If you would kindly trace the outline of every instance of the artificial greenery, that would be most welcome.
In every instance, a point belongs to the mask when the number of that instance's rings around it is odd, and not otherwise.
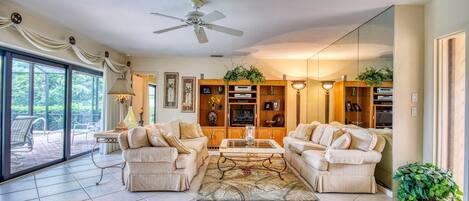
[[[385,67],[387,68],[382,68],[378,69],[378,68],[371,67],[369,68],[368,68],[357,77],[357,79],[363,81],[368,85],[373,86],[377,86],[381,85],[384,81],[391,81],[393,78],[393,73],[392,69]]]
[[[264,82],[266,78],[265,77],[259,69],[253,65],[250,65],[249,69],[248,69],[241,65],[237,65],[233,70],[228,70],[223,79],[227,83],[231,81],[238,81],[244,79],[249,80],[251,83],[256,84],[262,83]]]
[[[443,170],[430,163],[413,163],[400,167],[397,171],[393,179],[399,182],[397,193],[398,200],[404,201],[425,201],[453,200],[462,201],[463,194],[454,180],[451,172],[449,171]]]

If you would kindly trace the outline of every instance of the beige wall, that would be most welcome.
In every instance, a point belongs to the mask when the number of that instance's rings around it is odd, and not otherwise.
[[[467,38],[469,31],[469,13],[466,8],[469,8],[469,1],[465,0],[446,0],[442,1],[434,0],[425,5],[425,31],[426,35],[425,42],[425,70],[424,74],[425,84],[425,91],[424,132],[423,157],[425,162],[433,162],[433,146],[434,142],[433,133],[434,98],[435,94],[434,83],[434,59],[434,41],[439,38],[449,34],[460,32],[466,32],[466,61],[469,56],[469,51],[467,51],[467,47],[469,47],[469,41]],[[464,191],[467,195],[469,191],[469,167],[469,154],[465,154],[465,162],[466,166]],[[465,129],[465,145],[469,144],[469,129]],[[469,111],[467,104],[459,109],[465,109],[465,116],[468,117]],[[466,77],[468,77],[469,69],[469,62],[466,62]],[[465,118],[465,125],[469,125],[469,118]],[[466,87],[469,87],[469,80],[466,78]],[[465,94],[466,100],[469,100],[469,93]],[[469,146],[466,147],[465,153],[469,153]],[[464,196],[467,201],[469,196]]]
[[[423,131],[422,127],[423,117],[423,101],[421,98],[415,103],[411,101],[411,93],[417,93],[418,97],[423,97],[424,42],[424,6],[396,6],[395,11],[395,28],[394,71],[394,91],[393,122],[394,126],[393,131],[393,167],[394,173],[397,168],[410,162],[418,162],[422,161],[422,135]],[[416,108],[417,112],[416,116],[411,115],[412,106]]]
[[[283,79],[283,74],[287,74],[287,80],[305,79],[306,73],[306,60],[262,60],[246,57],[233,57],[221,58],[199,57],[186,57],[164,56],[158,57],[133,57],[132,61],[135,71],[152,72],[156,73],[158,77],[157,81],[158,85],[157,94],[158,121],[163,122],[177,119],[181,119],[185,121],[197,121],[196,113],[181,113],[181,99],[179,98],[178,109],[169,109],[163,108],[163,80],[164,72],[179,72],[179,76],[194,76],[199,79],[202,72],[204,75],[205,79],[222,79],[227,70],[231,69],[235,64],[255,64],[263,72],[267,79]],[[290,87],[288,87],[287,114],[287,124],[290,131],[296,127],[296,92]],[[306,89],[301,92],[302,97],[301,104],[301,118],[302,122],[306,121]]]

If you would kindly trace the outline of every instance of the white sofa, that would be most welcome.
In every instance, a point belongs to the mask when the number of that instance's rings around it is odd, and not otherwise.
[[[133,149],[129,147],[128,133],[122,133],[119,137],[119,143],[122,150],[122,155],[126,165],[125,177],[126,183],[126,189],[130,191],[184,191],[189,189],[192,180],[208,156],[208,151],[207,147],[208,137],[202,137],[191,139],[181,139],[182,143],[191,150],[189,154],[178,154],[178,150],[173,147],[144,147]],[[166,124],[167,131],[179,137],[179,125],[180,121],[174,121]]]
[[[362,193],[375,193],[377,189],[374,174],[376,164],[380,162],[381,158],[381,154],[385,145],[385,141],[383,137],[370,133],[368,134],[376,140],[369,151],[365,151],[356,149],[334,149],[330,148],[335,139],[332,136],[323,134],[319,135],[323,131],[317,131],[313,130],[316,135],[307,140],[295,138],[295,131],[290,132],[288,136],[284,138],[284,145],[286,153],[286,159],[292,168],[312,186],[315,191],[320,192]],[[336,123],[327,125],[340,128],[343,133],[347,133],[349,129],[361,129],[360,132],[367,130],[354,126],[347,126]],[[356,145],[364,136],[355,136],[349,133],[351,137],[351,143]],[[312,141],[314,137],[316,142]]]

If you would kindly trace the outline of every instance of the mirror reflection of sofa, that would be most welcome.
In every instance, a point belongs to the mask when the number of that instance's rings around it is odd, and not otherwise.
[[[358,127],[354,125],[345,125],[335,122],[328,124],[322,124],[318,122],[314,122],[310,124],[300,124],[295,130],[290,132],[284,139],[284,143],[286,152],[286,158],[292,168],[312,186],[315,191],[320,192],[363,193],[376,193],[377,189],[377,185],[375,179],[375,167],[381,160],[383,151],[385,147],[385,138],[371,130]]]

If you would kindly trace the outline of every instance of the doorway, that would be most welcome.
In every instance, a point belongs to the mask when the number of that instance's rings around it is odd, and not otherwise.
[[[435,86],[436,90],[435,103],[435,141],[434,162],[440,167],[452,171],[455,179],[461,190],[464,189],[465,149],[465,116],[465,92],[466,74],[465,70],[466,66],[465,59],[466,52],[465,47],[465,33],[457,33],[441,38],[436,41],[436,62],[437,66],[435,74]]]

